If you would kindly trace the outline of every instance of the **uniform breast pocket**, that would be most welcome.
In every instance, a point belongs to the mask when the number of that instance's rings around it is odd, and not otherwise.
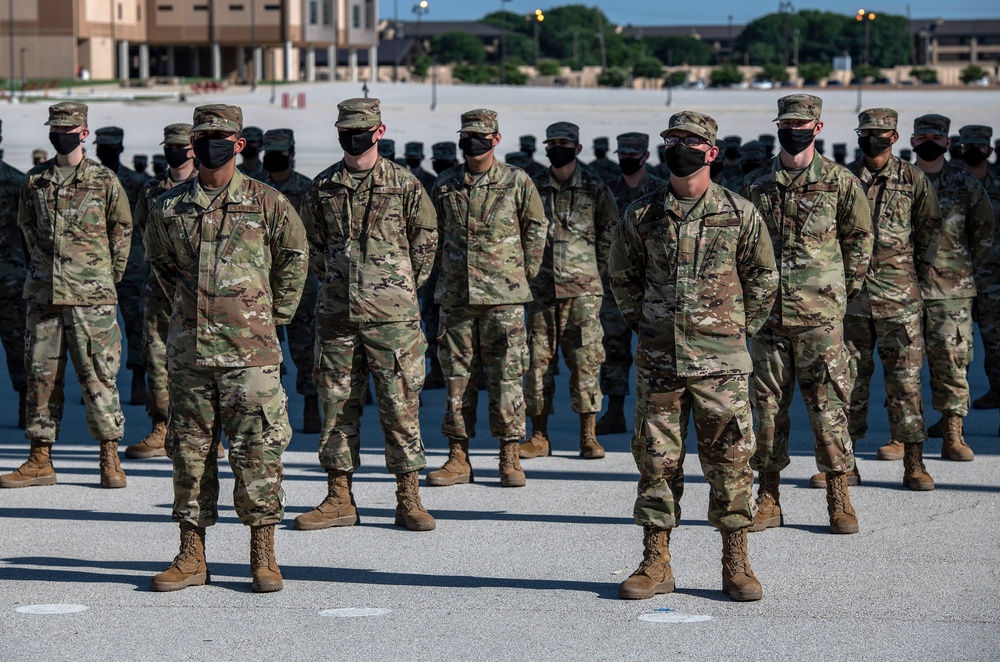
[[[823,184],[808,188],[799,201],[799,215],[804,218],[801,231],[803,235],[819,243],[824,243],[833,238],[836,228],[837,190],[834,184]]]
[[[717,225],[705,225],[699,245],[700,261],[699,273],[700,277],[716,279],[725,277],[732,273],[735,267],[735,258],[739,227],[739,218],[724,219]]]
[[[375,189],[368,214],[368,234],[369,238],[380,242],[393,243],[399,242],[401,233],[405,234],[405,224],[403,220],[403,198],[401,189]]]
[[[267,238],[266,227],[263,220],[263,216],[258,214],[249,214],[245,217],[238,220],[233,234],[229,237],[222,256],[222,260],[229,264],[248,269],[257,270],[266,269],[270,262],[270,253]]]

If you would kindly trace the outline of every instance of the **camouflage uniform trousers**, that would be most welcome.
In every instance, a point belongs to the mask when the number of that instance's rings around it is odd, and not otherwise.
[[[443,434],[451,440],[467,440],[475,436],[478,400],[478,378],[481,363],[485,365],[486,387],[489,403],[490,434],[502,441],[521,440],[526,432],[524,394],[521,380],[528,367],[527,336],[523,303],[500,305],[468,305],[442,306],[439,327],[439,356],[446,387],[446,412],[442,427]]]
[[[367,323],[334,322],[320,319],[317,323],[315,381],[322,401],[323,425],[319,443],[319,460],[323,468],[351,472],[360,467],[360,422],[370,372],[374,380],[376,401],[385,444],[385,464],[390,473],[401,474],[424,469],[426,464],[418,417],[419,399],[425,376],[425,341],[418,321]]]
[[[848,416],[850,437],[855,443],[865,437],[868,429],[867,419],[870,396],[870,382],[875,369],[874,356],[877,347],[885,378],[886,401],[891,438],[903,443],[926,442],[926,432],[923,413],[921,374],[924,358],[924,346],[922,330],[922,314],[916,313],[888,319],[875,319],[851,315],[846,316],[844,322],[845,339],[857,364],[857,375],[852,387]]]
[[[149,274],[149,269],[145,262],[142,238],[138,233],[134,233],[125,272],[120,282],[115,285],[124,326],[127,343],[126,368],[130,370],[143,369],[144,337],[144,318],[143,313],[146,285]]]
[[[146,370],[147,392],[147,413],[154,422],[166,421],[169,413],[169,399],[167,341],[171,312],[171,303],[166,297],[155,278],[151,278],[147,285],[143,317],[144,326],[143,343],[143,362]]]
[[[428,344],[427,358],[438,356],[438,336],[440,313],[440,305],[434,302],[434,294],[440,273],[439,265],[435,263],[427,281],[418,291],[418,296],[420,300],[421,315]]]
[[[854,469],[853,443],[848,432],[847,406],[850,400],[855,364],[843,338],[842,323],[812,327],[787,327],[765,326],[750,342],[749,347],[754,369],[752,378],[757,447],[751,466],[755,471],[772,472],[782,471],[790,462],[788,451],[790,424],[789,414],[796,378],[808,412],[815,441],[814,449],[817,466],[821,472],[842,472]]]
[[[633,334],[621,315],[612,293],[606,288],[601,304],[600,317],[603,333],[602,342],[606,358],[600,369],[600,389],[605,395],[622,397],[628,394],[629,374],[633,362],[632,345]]]
[[[316,326],[315,310],[318,297],[319,281],[311,272],[307,277],[299,305],[291,322],[287,325],[286,332],[290,353],[297,370],[296,381],[296,392],[307,397],[317,396],[318,392],[313,377],[315,350]]]
[[[280,382],[279,365],[238,368],[199,367],[170,361],[170,394],[171,410],[166,447],[173,460],[173,479],[174,491],[173,520],[201,527],[213,525],[218,519],[219,488],[217,451],[218,435],[213,432],[221,427],[229,445],[229,462],[235,478],[233,501],[236,512],[244,526],[260,526],[280,523],[284,513],[285,495],[282,488],[283,470],[281,457],[291,438],[286,396]]]
[[[977,286],[976,309],[976,319],[983,339],[984,349],[985,368],[991,390],[1000,394],[1000,265],[992,264],[981,270],[982,286]]]
[[[572,408],[575,413],[598,413],[602,406],[602,394],[599,377],[605,354],[600,316],[601,296],[585,295],[578,297],[550,302],[534,302],[529,305],[530,329],[530,365],[525,382],[525,400],[528,416],[552,414],[555,395],[555,375],[557,363],[557,348],[562,349],[564,359],[570,370],[569,384]]]
[[[942,414],[949,413],[964,416],[968,414],[970,399],[967,373],[973,357],[972,298],[925,300],[924,333],[930,376],[933,408]]]
[[[681,518],[680,500],[683,492],[684,437],[688,417],[693,414],[701,466],[710,488],[708,518],[711,524],[726,532],[749,527],[757,509],[752,495],[753,473],[749,466],[755,447],[749,396],[749,378],[744,374],[697,377],[679,377],[675,374],[637,367],[635,427],[631,448],[640,476],[633,518],[637,525],[670,528],[678,526]]]
[[[0,305],[4,312],[0,317],[0,338],[5,352],[8,370],[13,389],[20,394],[27,391],[27,375],[25,367],[25,354],[26,304],[23,298],[23,288],[16,291],[3,292],[4,296],[0,296]]]
[[[52,443],[58,438],[64,406],[64,392],[67,349],[83,391],[88,427],[92,436],[99,441],[122,439],[124,429],[124,418],[115,381],[121,364],[121,334],[114,305],[74,306],[28,303],[25,359],[27,374],[26,438]]]

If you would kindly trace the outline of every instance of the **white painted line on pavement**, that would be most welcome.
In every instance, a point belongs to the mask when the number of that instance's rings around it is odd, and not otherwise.
[[[321,610],[318,615],[326,617],[345,618],[382,616],[390,613],[391,609],[379,608],[340,608],[336,609]]]
[[[713,617],[709,615],[687,614],[677,612],[671,608],[662,608],[650,613],[642,614],[637,618],[642,621],[660,623],[692,623],[710,621]]]
[[[40,604],[38,605],[29,605],[15,608],[15,611],[20,613],[42,615],[65,614],[82,612],[89,609],[87,605],[67,604]]]

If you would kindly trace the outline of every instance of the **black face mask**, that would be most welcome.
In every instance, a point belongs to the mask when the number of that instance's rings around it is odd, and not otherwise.
[[[291,161],[291,156],[280,152],[274,152],[266,151],[262,160],[262,164],[265,170],[271,173],[281,172],[286,170],[290,167]]]
[[[680,144],[665,150],[664,158],[668,168],[672,174],[682,178],[690,176],[705,166],[705,153],[695,148]]]
[[[761,161],[749,161],[745,159],[741,162],[742,173],[747,174],[759,167],[764,163]]]
[[[969,147],[964,149],[962,155],[962,160],[968,165],[974,167],[980,164],[988,158],[989,154],[982,151],[975,147]]]
[[[360,156],[376,146],[374,135],[378,127],[371,129],[356,129],[342,130],[338,132],[338,140],[345,153],[354,156]]]
[[[641,158],[623,157],[619,157],[619,164],[623,174],[628,176],[634,174],[640,170],[643,166]]]
[[[780,145],[786,152],[792,155],[796,155],[807,149],[813,142],[815,137],[813,128],[803,129],[779,128],[777,132]]]
[[[50,142],[53,146],[56,152],[61,155],[67,155],[75,150],[81,143],[80,133],[64,133],[50,132],[49,136]]]
[[[407,166],[412,169],[416,169],[420,167],[423,160],[417,157],[407,157],[406,162]]]
[[[248,143],[241,152],[244,161],[257,159],[259,155],[259,147],[253,146]]]
[[[478,157],[484,155],[493,149],[492,139],[480,136],[469,136],[460,138],[458,146],[467,157]]]
[[[738,148],[731,147],[725,149],[725,158],[729,160],[738,160],[740,157],[740,149]]]
[[[953,144],[948,150],[949,155],[952,160],[958,161],[962,161],[962,149],[960,145]]]
[[[870,158],[873,158],[883,153],[891,147],[892,143],[892,139],[888,137],[860,136],[858,142],[859,147],[864,154]]]
[[[947,152],[947,148],[936,143],[930,140],[927,140],[913,148],[913,150],[921,160],[928,162],[935,161]]]
[[[432,167],[436,174],[440,175],[441,173],[457,164],[452,160],[432,160]]]
[[[193,141],[193,146],[194,152],[200,163],[209,169],[217,169],[225,165],[234,158],[234,149],[235,143],[230,141],[226,138],[199,137]]]
[[[103,165],[113,170],[117,170],[120,164],[120,158],[121,150],[117,145],[96,145],[96,155]]]
[[[173,168],[179,168],[192,158],[188,153],[189,149],[187,146],[172,147],[164,147],[164,156],[169,166]]]
[[[603,149],[595,149],[595,155],[596,159],[603,159],[605,158],[607,154],[607,150]]]
[[[546,154],[552,166],[556,168],[560,168],[566,166],[571,163],[576,159],[576,147],[553,146],[546,148]]]
[[[717,159],[710,163],[710,175],[713,179],[717,177],[722,173],[724,165],[721,159],[715,158]]]

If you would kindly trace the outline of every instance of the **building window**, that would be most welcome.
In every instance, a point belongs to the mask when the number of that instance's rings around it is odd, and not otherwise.
[[[194,5],[193,8],[196,11],[208,11],[209,8],[208,5]]]
[[[242,11],[244,10],[244,5],[240,4],[230,4],[229,6],[229,10],[233,12]]]
[[[268,5],[264,5],[264,10],[267,11],[280,11],[281,9],[281,5],[269,4]]]
[[[142,21],[142,5],[137,3],[136,7],[136,11],[137,21],[140,22]]]
[[[117,20],[122,22],[123,18],[123,8],[121,3],[117,3]]]
[[[361,17],[360,6],[354,4],[352,8],[353,27],[356,29],[361,29]]]
[[[323,26],[333,26],[333,21],[334,11],[333,0],[324,0],[323,5]]]
[[[163,12],[169,12],[173,11],[173,6],[171,5],[159,5],[158,7],[157,5],[157,10]]]
[[[365,30],[373,30],[375,23],[375,7],[374,0],[366,0],[365,5]]]
[[[309,16],[308,20],[310,25],[318,25],[318,5],[317,0],[310,0],[308,8]]]

